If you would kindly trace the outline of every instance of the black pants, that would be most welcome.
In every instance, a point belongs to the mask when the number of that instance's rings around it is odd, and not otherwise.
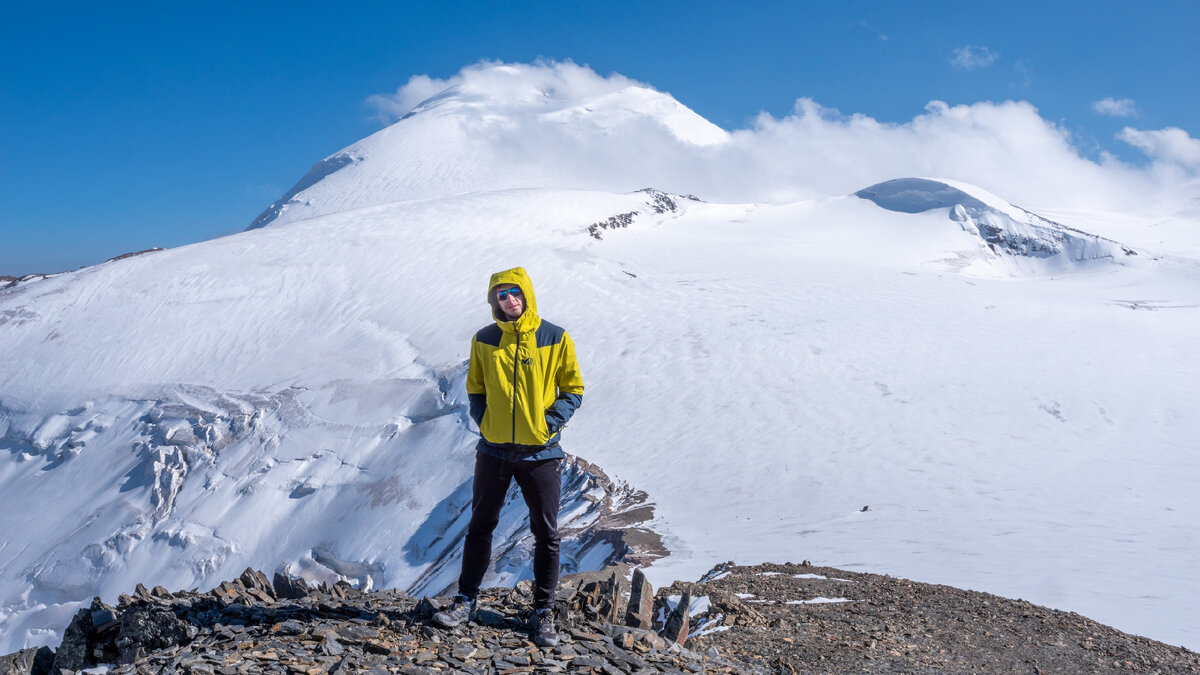
[[[473,485],[472,513],[464,546],[463,564],[458,586],[461,594],[471,597],[476,595],[491,558],[492,538],[510,482],[515,478],[529,511],[530,527],[535,539],[534,566],[534,605],[536,609],[553,608],[559,573],[559,551],[560,541],[557,525],[561,484],[561,458],[537,461],[505,460],[477,452]]]

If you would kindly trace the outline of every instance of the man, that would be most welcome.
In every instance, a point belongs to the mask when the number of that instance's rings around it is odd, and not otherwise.
[[[530,528],[535,538],[534,569],[534,611],[531,622],[532,639],[540,646],[554,646],[558,641],[553,614],[559,571],[559,538],[557,525],[563,452],[559,443],[560,432],[582,401],[584,387],[576,360],[573,342],[563,329],[539,317],[532,283],[523,268],[518,267],[491,275],[487,296],[494,322],[476,333],[472,340],[466,387],[470,404],[470,414],[480,429],[474,473],[471,520],[468,527],[457,597],[449,608],[434,615],[434,622],[450,628],[474,617],[478,589],[491,558],[491,541],[510,482],[515,478],[529,510]]]

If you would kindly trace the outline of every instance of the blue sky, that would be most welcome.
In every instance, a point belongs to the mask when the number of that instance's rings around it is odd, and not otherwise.
[[[571,59],[602,74],[616,72],[664,91],[726,130],[746,127],[760,111],[785,117],[802,96],[844,114],[861,113],[883,122],[904,123],[921,114],[928,102],[1030,101],[1044,118],[1068,131],[1081,156],[1096,159],[1105,151],[1133,164],[1147,160],[1115,135],[1127,126],[1148,131],[1175,127],[1200,137],[1200,2],[1167,0],[1151,2],[762,2],[739,8],[719,2],[490,3],[366,2],[340,7],[318,2],[94,3],[9,3],[0,22],[0,275],[64,271],[134,250],[181,245],[241,230],[320,159],[381,128],[368,96],[393,93],[415,74],[444,79],[483,59],[517,62]]]

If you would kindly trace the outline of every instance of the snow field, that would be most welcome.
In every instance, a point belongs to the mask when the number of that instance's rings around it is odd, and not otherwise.
[[[1075,265],[1062,277],[991,256],[943,211],[900,215],[851,197],[781,205],[680,203],[680,214],[650,215],[644,195],[554,190],[510,190],[365,207],[121,261],[16,287],[0,295],[0,306],[36,314],[0,327],[0,339],[17,357],[0,364],[0,430],[10,451],[0,466],[4,497],[27,508],[0,510],[0,617],[5,651],[52,640],[78,602],[97,594],[110,601],[139,582],[177,588],[208,587],[251,566],[380,586],[432,588],[454,576],[453,539],[460,525],[474,437],[462,409],[461,372],[471,334],[489,320],[483,288],[491,271],[523,264],[533,277],[543,317],[566,327],[576,341],[588,393],[563,437],[566,449],[649,494],[670,555],[646,570],[655,586],[699,576],[718,562],[810,561],[992,592],[1082,613],[1130,632],[1193,647],[1200,638],[1192,610],[1200,596],[1193,572],[1200,501],[1194,496],[1196,419],[1198,267],[1152,256]],[[586,226],[635,209],[643,212],[629,228],[587,237]],[[495,574],[500,583],[522,578],[518,541],[513,556]],[[523,529],[517,513],[504,531]]]

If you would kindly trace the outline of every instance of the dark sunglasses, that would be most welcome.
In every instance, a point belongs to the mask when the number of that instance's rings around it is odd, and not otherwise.
[[[496,294],[498,300],[505,300],[508,296],[513,295],[520,297],[524,295],[523,294],[520,288],[513,288],[499,291]]]

